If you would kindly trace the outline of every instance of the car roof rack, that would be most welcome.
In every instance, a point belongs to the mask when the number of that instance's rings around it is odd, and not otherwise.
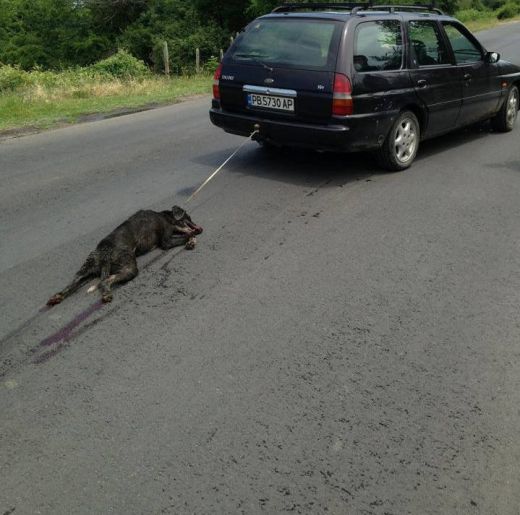
[[[361,11],[368,10],[395,12],[416,12],[433,13],[443,15],[443,11],[435,6],[435,2],[428,4],[418,4],[398,5],[384,4],[378,5],[371,1],[363,3],[357,2],[311,2],[285,3],[273,9],[271,13],[284,13],[301,10],[310,10],[314,11],[330,9],[337,10],[347,10],[352,12],[352,14],[356,14]]]
[[[444,15],[444,12],[440,9],[436,7],[435,2],[429,4],[419,4],[397,5],[388,4],[382,5],[373,4],[367,9],[372,10],[382,11],[397,12],[416,12],[433,13],[441,15]]]
[[[327,9],[342,10],[352,10],[359,7],[361,8],[368,9],[373,6],[372,2],[367,2],[363,3],[357,2],[315,2],[317,3],[309,2],[301,2],[297,3],[285,3],[277,7],[272,10],[273,13],[281,13],[295,11],[304,9],[313,10],[323,10]]]

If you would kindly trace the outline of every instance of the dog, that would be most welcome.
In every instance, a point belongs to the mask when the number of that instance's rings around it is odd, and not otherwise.
[[[157,212],[150,210],[140,210],[130,217],[107,236],[100,241],[94,251],[90,253],[86,260],[69,285],[46,301],[48,306],[53,306],[60,303],[67,297],[76,291],[92,277],[100,277],[98,285],[90,288],[89,292],[99,288],[103,302],[111,302],[113,298],[111,287],[116,284],[125,283],[135,278],[138,274],[136,257],[144,254],[157,247],[166,250],[183,245],[189,250],[193,249],[196,243],[195,236],[203,231],[202,227],[194,223],[186,211],[178,206],[173,206],[172,210]]]

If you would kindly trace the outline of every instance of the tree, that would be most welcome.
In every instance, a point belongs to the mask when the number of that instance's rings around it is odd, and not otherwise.
[[[7,23],[0,34],[4,41],[0,49],[0,61],[10,64],[19,65],[23,68],[28,69],[38,66],[45,68],[62,68],[67,66],[87,64],[100,57],[107,49],[109,42],[108,38],[95,34],[92,30],[90,20],[86,12],[73,0],[10,0]]]
[[[249,0],[194,0],[194,5],[200,16],[204,19],[208,19],[217,23],[219,27],[228,32],[235,32],[241,30],[248,21],[246,12],[249,5]]]
[[[90,12],[94,24],[103,31],[113,35],[122,33],[129,25],[137,20],[152,4],[152,0],[84,0],[83,4]]]
[[[186,68],[193,68],[195,60],[195,49],[200,48],[203,60],[208,58],[212,55],[218,55],[219,50],[229,39],[229,32],[221,27],[207,15],[203,16],[195,4],[181,0],[153,0],[146,11],[132,24],[125,31],[118,39],[118,43],[129,50],[132,54],[146,62],[157,69],[162,69],[163,65],[162,48],[163,42],[167,40],[170,51],[170,64],[172,70],[180,71]]]
[[[259,16],[267,13],[273,10],[277,6],[281,4],[282,2],[275,0],[250,0],[249,5],[247,12],[251,17]]]

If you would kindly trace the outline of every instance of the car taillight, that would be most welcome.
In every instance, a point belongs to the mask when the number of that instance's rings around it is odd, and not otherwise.
[[[213,86],[213,98],[219,101],[220,97],[219,82],[221,77],[222,69],[222,63],[220,63],[216,70],[214,75]]]
[[[347,76],[340,74],[335,74],[333,91],[332,114],[339,116],[351,115],[353,111],[352,88],[350,80]]]

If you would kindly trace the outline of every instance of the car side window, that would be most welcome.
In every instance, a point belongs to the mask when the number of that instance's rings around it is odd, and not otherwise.
[[[410,47],[413,61],[416,66],[430,66],[435,65],[450,64],[449,56],[437,23],[429,21],[411,21],[408,25],[408,31],[410,42]]]
[[[453,50],[457,64],[471,63],[479,61],[483,58],[482,52],[480,48],[464,34],[461,31],[457,26],[450,23],[443,23],[444,28]]]
[[[388,70],[396,70],[400,69],[402,65],[403,47],[401,24],[398,20],[380,20],[360,23],[356,30],[354,49],[354,67],[356,71],[361,72]]]

